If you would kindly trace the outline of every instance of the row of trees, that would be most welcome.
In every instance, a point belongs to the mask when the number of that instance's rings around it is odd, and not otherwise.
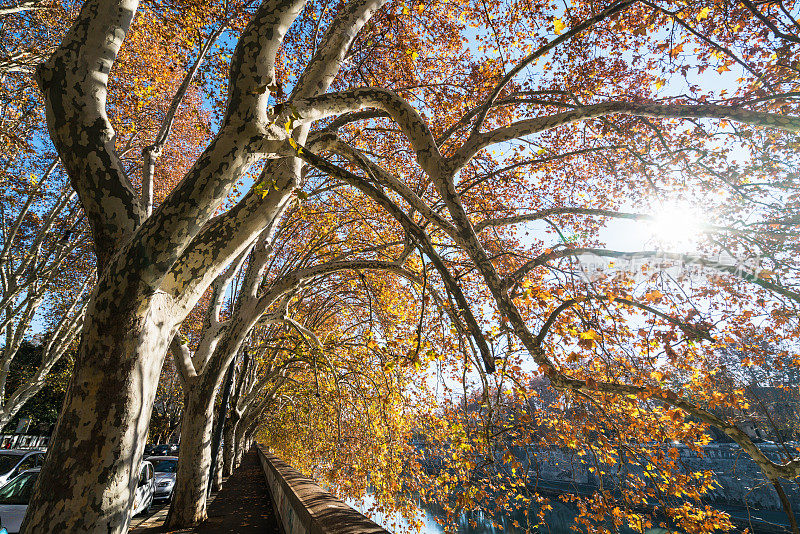
[[[180,461],[168,526],[178,528],[203,521],[211,468],[214,423],[225,433],[224,468],[228,473],[256,432],[297,466],[328,478],[350,494],[364,493],[369,479],[383,507],[411,510],[403,495],[414,491],[451,511],[508,504],[492,496],[525,483],[504,447],[543,443],[586,450],[604,464],[621,462],[620,449],[638,449],[677,492],[665,497],[633,476],[615,493],[603,492],[580,501],[586,525],[629,523],[644,530],[656,520],[641,513],[643,502],[692,531],[730,524],[722,513],[670,497],[701,498],[713,481],[683,473],[673,458],[648,452],[653,442],[679,440],[699,448],[711,426],[739,444],[778,492],[797,531],[781,482],[800,475],[800,460],[788,446],[784,461],[771,460],[736,423],[751,412],[747,373],[722,375],[723,347],[736,347],[745,368],[764,369],[775,341],[787,340],[781,365],[797,368],[798,206],[795,166],[798,28],[790,5],[724,1],[577,1],[562,7],[539,1],[406,3],[383,0],[141,3],[129,0],[88,0],[82,3],[33,3],[2,11],[3,71],[3,208],[1,389],[27,334],[47,331],[38,370],[3,395],[3,425],[42,387],[50,370],[70,349],[75,353],[70,385],[22,531],[125,532],[147,433],[172,434],[178,422],[168,414],[182,395]],[[609,229],[661,224],[666,206],[691,205],[697,218],[692,254],[666,249],[638,252],[608,248]],[[431,481],[414,459],[411,436],[423,431],[448,454],[452,468]],[[554,398],[519,422],[498,415],[512,398],[534,407],[542,382]],[[622,264],[642,259],[672,262],[673,267],[618,274]],[[220,389],[227,373],[231,378],[227,417],[214,422]],[[617,263],[588,277],[586,257]],[[498,457],[512,467],[495,479],[486,479]],[[541,499],[528,493],[514,503],[522,508]],[[175,371],[159,381],[167,354]],[[687,264],[703,267],[701,275],[685,276]]]

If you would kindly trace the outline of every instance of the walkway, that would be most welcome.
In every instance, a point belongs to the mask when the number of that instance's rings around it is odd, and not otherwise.
[[[223,484],[222,488],[208,507],[208,519],[194,529],[166,531],[162,524],[166,516],[166,506],[143,522],[133,522],[135,526],[129,531],[133,534],[160,534],[164,533],[181,534],[279,534],[280,532],[263,472],[254,449],[244,456],[241,464]]]

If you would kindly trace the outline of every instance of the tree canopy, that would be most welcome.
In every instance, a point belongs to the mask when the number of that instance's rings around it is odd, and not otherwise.
[[[183,385],[184,409],[184,433],[210,434],[217,389],[231,364],[239,370],[232,412],[252,424],[266,420],[261,437],[293,463],[339,484],[344,492],[362,493],[370,480],[382,506],[406,509],[415,492],[453,514],[479,506],[547,512],[542,496],[530,490],[537,461],[551,450],[574,451],[595,472],[638,464],[590,495],[574,496],[583,523],[593,528],[625,524],[643,530],[668,519],[689,532],[732,526],[725,514],[701,503],[715,483],[709,473],[683,472],[671,441],[700,452],[714,433],[730,438],[755,462],[794,523],[782,482],[800,476],[800,456],[788,446],[769,456],[743,428],[742,419],[759,419],[784,440],[797,431],[774,417],[776,401],[796,392],[799,285],[797,164],[799,35],[796,6],[787,2],[632,0],[602,1],[384,1],[144,2],[87,0],[80,8],[47,2],[5,14],[5,49],[16,64],[4,71],[25,89],[6,95],[25,128],[42,138],[44,109],[50,140],[26,141],[7,154],[16,169],[50,160],[68,178],[81,209],[80,216],[58,209],[58,225],[79,224],[94,250],[79,249],[84,274],[99,266],[90,300],[67,301],[87,306],[71,386],[25,527],[27,533],[62,528],[124,530],[135,477],[129,471],[140,456],[164,358],[170,352]],[[198,441],[197,465],[179,467],[191,511],[178,498],[170,515],[173,527],[202,521],[208,456]],[[43,17],[43,39],[22,39],[32,17]],[[77,464],[86,476],[67,487],[60,469]],[[446,458],[447,468],[433,474],[422,453]],[[103,489],[79,512],[77,503],[90,486]],[[35,62],[39,95],[29,85],[29,61]],[[26,189],[3,203],[24,205]],[[760,371],[785,367],[784,379]],[[68,31],[54,12],[75,20]],[[76,317],[67,303],[55,316]],[[81,457],[88,447],[104,460]],[[61,488],[61,501],[43,488]],[[83,433],[88,424],[106,437]]]

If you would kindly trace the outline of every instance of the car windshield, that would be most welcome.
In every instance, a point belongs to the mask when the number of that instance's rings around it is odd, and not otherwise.
[[[0,453],[0,475],[4,475],[10,471],[15,467],[22,457],[21,455],[15,454],[4,453]]]
[[[35,481],[39,472],[27,472],[22,474],[5,486],[0,489],[0,504],[9,504],[26,505],[30,499]]]
[[[154,469],[156,473],[175,473],[177,468],[177,461],[173,460],[163,460],[154,462]]]

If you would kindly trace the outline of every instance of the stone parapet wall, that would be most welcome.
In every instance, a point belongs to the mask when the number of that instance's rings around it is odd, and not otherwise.
[[[276,456],[270,453],[262,446],[257,445],[258,457],[264,471],[278,518],[284,534],[391,534],[365,516],[324,490],[310,478],[306,477]]]

